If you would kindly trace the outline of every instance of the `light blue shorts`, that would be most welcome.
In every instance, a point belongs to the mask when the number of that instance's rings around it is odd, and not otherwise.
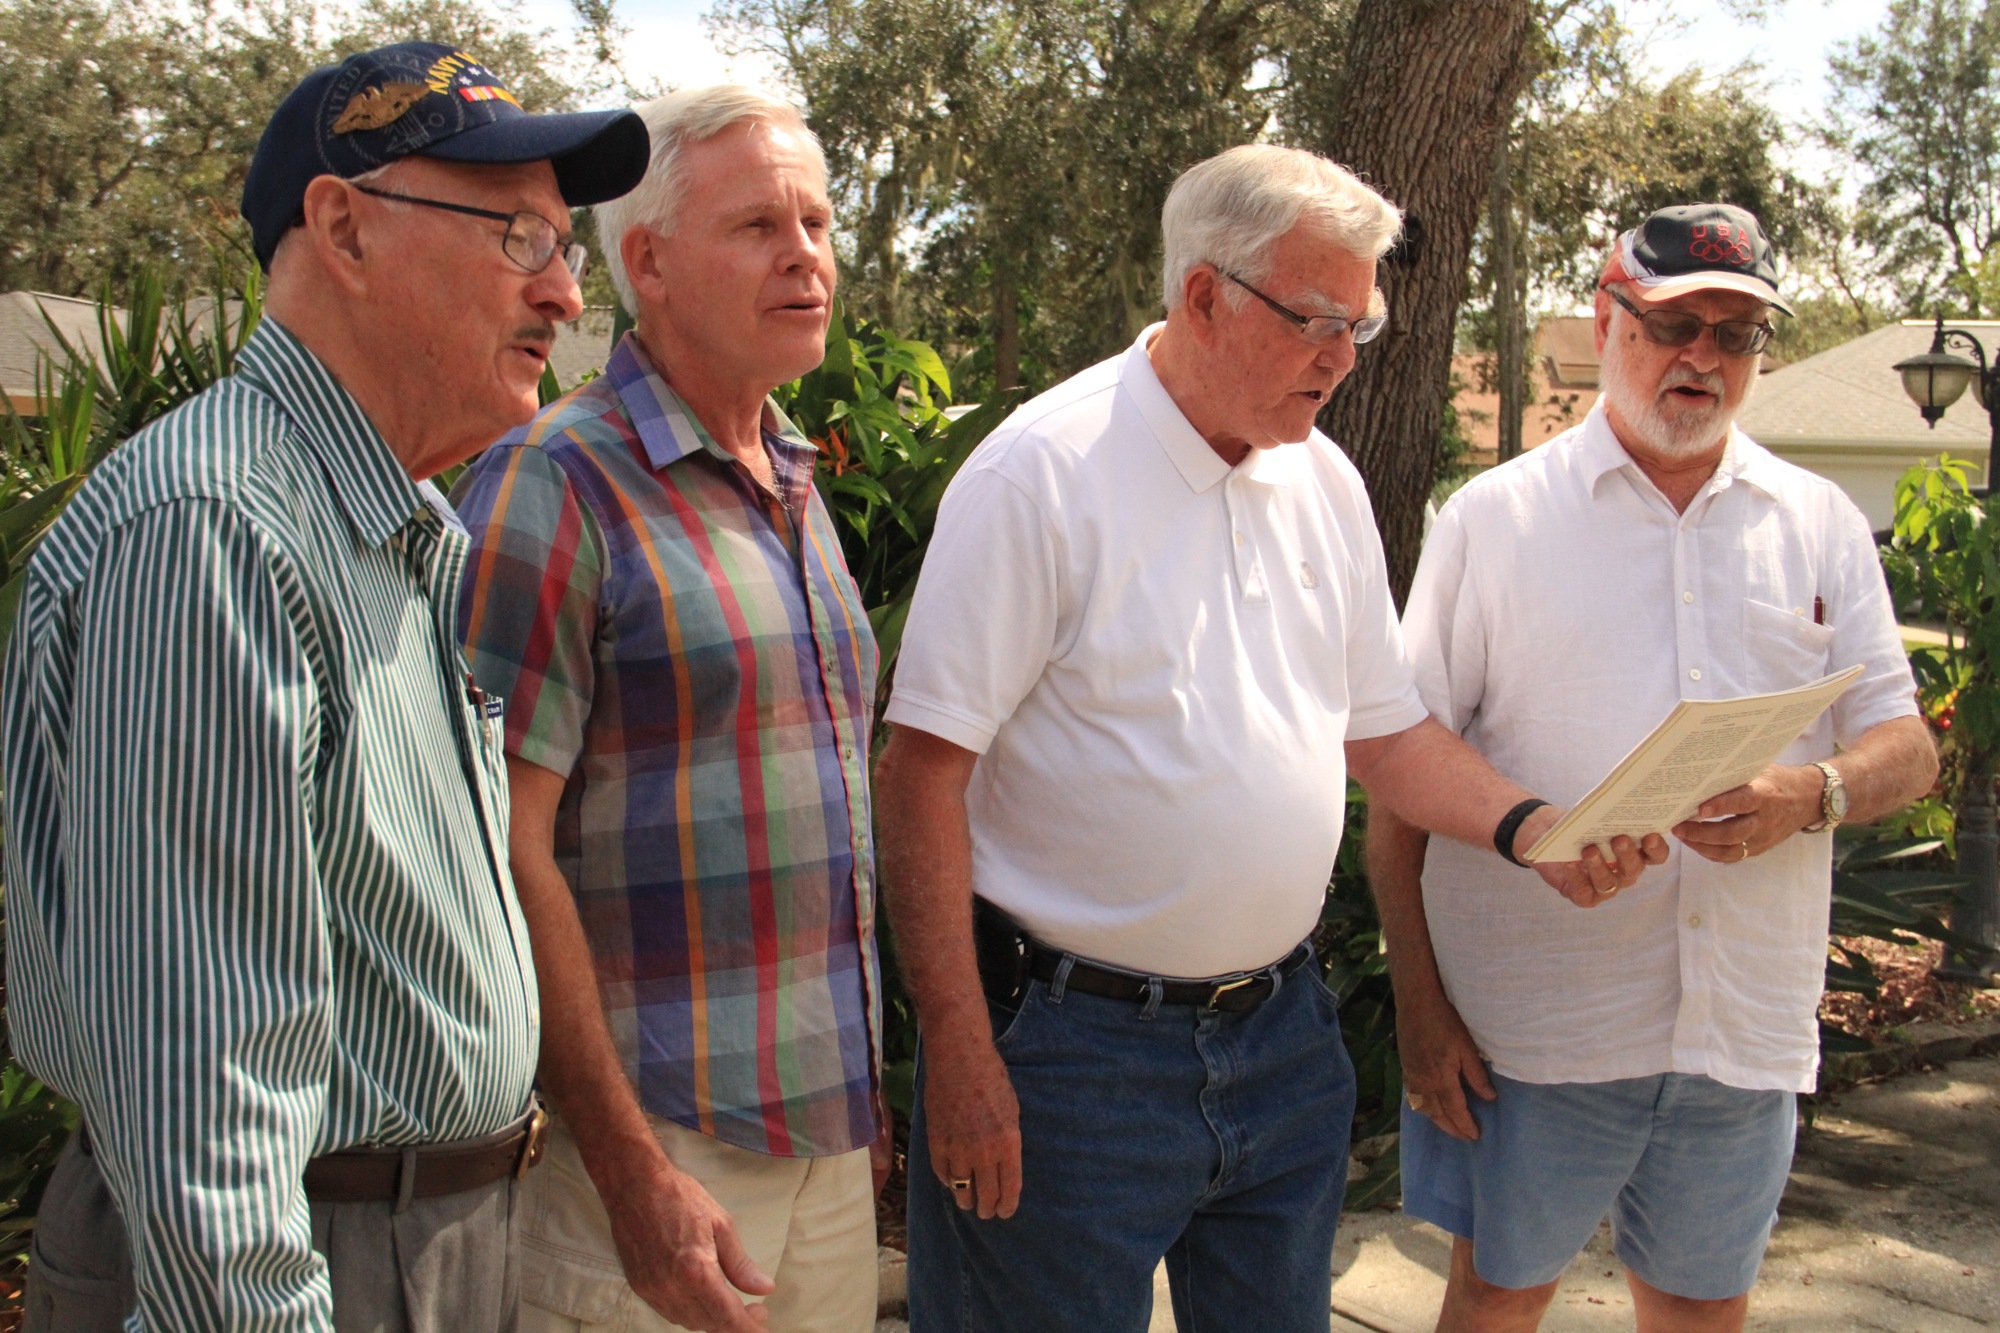
[[[1453,1138],[1405,1105],[1400,1139],[1405,1211],[1473,1242],[1475,1272],[1488,1283],[1517,1290],[1555,1281],[1610,1213],[1618,1257],[1640,1278],[1660,1291],[1690,1299],[1719,1300],[1741,1295],[1753,1286],[1789,1174],[1797,1122],[1794,1093],[1737,1089],[1698,1075],[1668,1074],[1599,1083],[1529,1084],[1493,1074],[1496,1102],[1467,1095],[1482,1137],[1472,1144]]]

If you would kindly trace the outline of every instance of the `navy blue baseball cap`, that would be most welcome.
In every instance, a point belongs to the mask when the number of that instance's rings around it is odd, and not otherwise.
[[[305,188],[319,175],[352,178],[412,154],[461,163],[509,164],[550,160],[564,201],[575,208],[618,197],[638,185],[648,165],[651,144],[643,120],[631,110],[535,115],[525,112],[499,79],[473,56],[444,44],[408,41],[367,51],[313,71],[280,105],[265,130],[246,177],[242,205],[259,262],[267,271],[282,234],[301,220]]]

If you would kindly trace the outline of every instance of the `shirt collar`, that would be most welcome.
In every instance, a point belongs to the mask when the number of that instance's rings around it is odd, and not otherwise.
[[[1713,492],[1739,481],[1755,486],[1769,496],[1777,496],[1782,477],[1775,457],[1732,424],[1722,458],[1705,489]],[[1638,468],[1610,426],[1604,398],[1600,396],[1585,418],[1582,443],[1578,456],[1587,486],[1593,489],[1604,476],[1623,467]]]
[[[1197,493],[1204,492],[1225,479],[1232,469],[1194,428],[1158,378],[1148,355],[1147,346],[1166,326],[1158,322],[1144,330],[1126,354],[1119,371],[1120,386],[1130,397],[1188,486]]]
[[[634,426],[651,467],[657,472],[700,450],[728,463],[736,460],[712,438],[656,368],[634,332],[627,332],[614,350],[604,370]],[[809,484],[811,468],[800,463],[816,457],[817,451],[769,396],[763,404],[762,428],[768,444],[774,448],[782,486],[789,492],[797,489],[800,470]]]
[[[320,463],[338,504],[354,528],[370,546],[380,547],[425,507],[424,496],[357,402],[329,370],[300,340],[272,317],[266,316],[239,352],[236,375],[268,396],[306,441]]]

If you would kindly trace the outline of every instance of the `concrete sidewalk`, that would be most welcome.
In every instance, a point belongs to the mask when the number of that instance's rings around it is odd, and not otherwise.
[[[1797,1333],[1945,1333],[2000,1328],[2000,1057],[1989,1056],[1845,1093],[1802,1137],[1772,1243],[1751,1306],[1749,1328]],[[1346,1218],[1336,1247],[1333,1331],[1367,1329],[1382,1333],[1431,1333],[1443,1290],[1451,1239],[1435,1228],[1389,1211]],[[1547,1333],[1596,1333],[1633,1327],[1630,1297],[1606,1227],[1567,1273],[1543,1329]]]
[[[1749,1328],[1787,1333],[1963,1333],[2000,1328],[2000,1056],[1987,1056],[1844,1093],[1801,1138],[1792,1176],[1752,1304]],[[1330,1333],[1431,1333],[1444,1288],[1451,1238],[1437,1229],[1391,1210],[1347,1216],[1336,1245]],[[1630,1297],[1606,1227],[1566,1273],[1543,1333],[1607,1333],[1634,1327]],[[1163,1272],[1156,1276],[1152,1333],[1175,1333]],[[906,1324],[885,1318],[881,1333],[900,1333]]]

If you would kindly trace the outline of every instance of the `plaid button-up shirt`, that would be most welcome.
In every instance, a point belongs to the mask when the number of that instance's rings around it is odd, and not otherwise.
[[[784,1156],[832,1155],[871,1143],[880,994],[872,929],[874,878],[866,772],[877,659],[872,633],[812,476],[816,451],[773,406],[767,406],[764,436],[778,486],[774,497],[710,437],[628,336],[604,371],[486,453],[460,483],[454,499],[473,537],[460,626],[480,686],[507,697],[506,751],[568,777],[555,828],[555,858],[575,896],[613,1037],[645,1110],[743,1148]]]

